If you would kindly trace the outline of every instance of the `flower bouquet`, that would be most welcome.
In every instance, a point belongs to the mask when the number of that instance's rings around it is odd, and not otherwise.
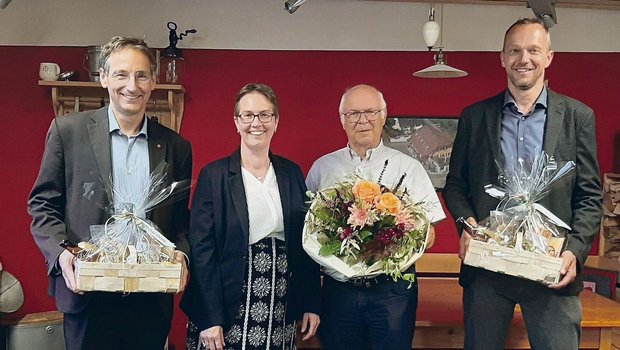
[[[534,280],[544,283],[557,283],[562,260],[559,256],[563,247],[566,232],[571,228],[538,202],[548,194],[552,185],[562,179],[573,170],[575,163],[570,161],[560,168],[552,158],[543,152],[536,155],[531,162],[519,160],[512,169],[502,169],[499,178],[500,186],[492,185],[485,186],[486,192],[493,197],[500,199],[497,209],[491,212],[489,217],[479,223],[478,227],[469,227],[463,218],[456,219],[471,233],[473,239],[470,243],[464,262],[465,264]]]
[[[327,188],[311,195],[311,205],[306,217],[303,235],[303,246],[307,253],[320,264],[334,269],[349,278],[366,277],[382,274],[390,275],[395,281],[401,278],[413,282],[414,278],[413,274],[401,274],[408,268],[423,254],[427,241],[428,231],[430,227],[425,202],[413,203],[406,189],[400,190],[405,174],[394,188],[390,189],[377,182],[368,181],[358,176],[348,176],[333,187]]]

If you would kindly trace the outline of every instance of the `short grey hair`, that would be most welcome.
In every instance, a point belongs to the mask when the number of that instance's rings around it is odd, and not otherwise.
[[[127,48],[134,49],[144,54],[148,59],[150,64],[151,74],[155,73],[157,68],[157,64],[155,56],[144,40],[140,38],[115,36],[106,44],[102,47],[101,54],[99,61],[99,68],[106,72],[109,72],[109,57],[114,53]]]
[[[381,104],[381,108],[387,116],[387,104],[381,91],[380,91],[376,88],[373,86],[364,84],[360,84],[346,89],[341,98],[341,99],[339,107],[339,113],[341,116],[344,112],[343,108],[347,98],[352,90],[362,87],[366,87],[371,89],[375,91],[379,97],[380,99]]]

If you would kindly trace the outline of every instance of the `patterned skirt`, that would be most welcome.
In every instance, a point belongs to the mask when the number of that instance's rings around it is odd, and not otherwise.
[[[296,321],[286,319],[286,307],[288,284],[288,270],[285,243],[272,237],[262,239],[249,247],[246,275],[243,286],[243,299],[240,305],[238,314],[234,322],[229,328],[224,330],[225,344],[225,350],[296,350],[295,339]],[[199,335],[200,331],[190,319],[188,326],[188,334],[186,344],[186,350],[202,350],[206,347],[200,343]]]

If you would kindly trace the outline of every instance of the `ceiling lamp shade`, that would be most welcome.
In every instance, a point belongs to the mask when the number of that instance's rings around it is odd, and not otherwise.
[[[463,77],[468,75],[468,73],[462,70],[447,65],[446,54],[439,48],[439,52],[434,56],[435,64],[429,67],[415,72],[413,76],[424,78],[452,78]]]

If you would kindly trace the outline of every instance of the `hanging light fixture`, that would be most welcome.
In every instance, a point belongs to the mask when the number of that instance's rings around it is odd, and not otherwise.
[[[440,47],[438,53],[434,55],[435,64],[427,68],[418,71],[413,74],[414,76],[424,78],[450,78],[463,77],[468,75],[468,73],[462,70],[447,65],[446,56]]]
[[[434,60],[435,64],[427,68],[415,72],[413,75],[417,77],[428,78],[450,78],[463,77],[468,75],[468,73],[462,70],[447,65],[446,54],[442,51],[443,47],[442,46],[434,47],[442,32],[440,24],[434,20],[435,14],[434,6],[432,3],[429,12],[429,21],[424,24],[423,29],[423,38],[430,52],[434,48],[439,49],[438,53],[434,55]],[[442,8],[442,18],[443,16],[443,6]]]
[[[429,12],[429,21],[424,24],[423,29],[423,38],[430,52],[437,41],[439,37],[441,28],[440,26],[434,19],[435,14],[434,5],[431,5]]]
[[[0,0],[0,9],[5,9],[12,0]]]

